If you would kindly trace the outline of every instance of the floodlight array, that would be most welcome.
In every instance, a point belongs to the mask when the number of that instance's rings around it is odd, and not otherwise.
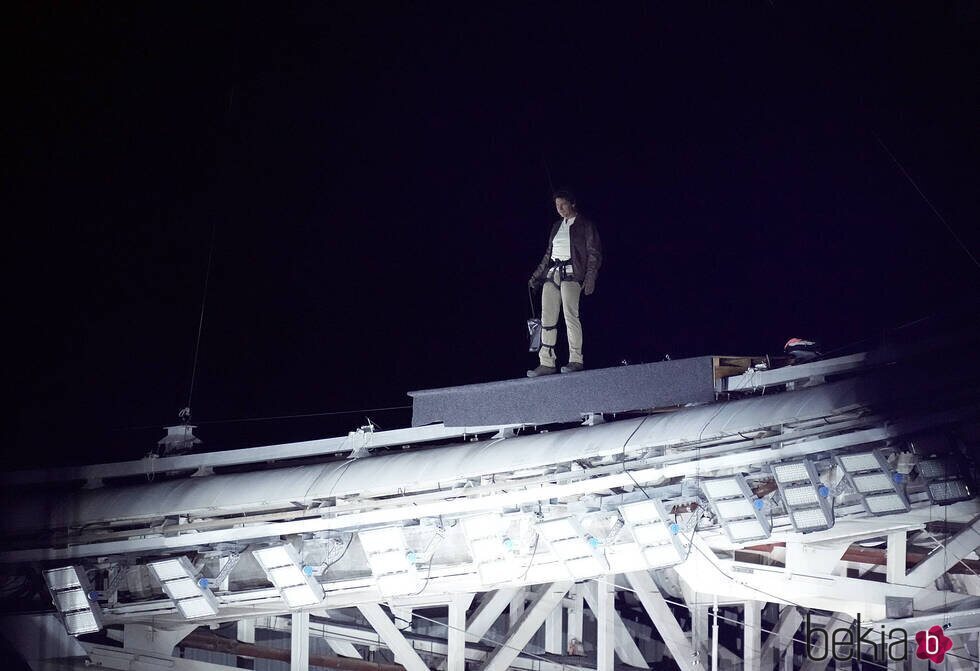
[[[952,458],[923,460],[918,463],[919,476],[926,480],[926,487],[929,498],[932,503],[943,506],[975,498],[975,492],[971,482],[964,475],[965,469]]]
[[[77,565],[42,571],[55,606],[62,616],[68,633],[75,636],[99,631],[102,627],[102,612],[97,602],[89,598],[91,587],[83,568]]]
[[[312,571],[303,565],[296,550],[291,544],[287,543],[251,551],[253,555],[269,579],[279,592],[283,600],[290,609],[298,608],[319,604],[323,599],[324,593],[322,587],[312,575]]]
[[[834,516],[828,499],[830,490],[821,483],[815,467],[812,462],[806,459],[772,464],[771,469],[782,500],[794,529],[802,534],[828,529],[834,526]]]
[[[196,579],[196,570],[185,555],[178,557],[149,563],[148,567],[160,583],[164,591],[173,602],[181,615],[187,619],[193,619],[217,615],[219,609],[217,599],[209,589]]]
[[[740,474],[732,477],[710,479],[701,482],[701,487],[718,516],[719,521],[732,542],[737,543],[753,540],[768,538],[771,532],[771,525],[767,516],[763,514],[763,502],[756,497],[746,482],[744,477]]]
[[[892,472],[885,457],[876,449],[869,452],[836,455],[835,460],[844,472],[848,482],[860,498],[867,512],[872,515],[876,516],[907,512],[911,509],[904,490],[898,486],[904,476]]]
[[[544,539],[554,555],[561,561],[573,579],[582,580],[606,573],[608,565],[597,551],[600,542],[584,531],[574,517],[563,517],[536,522],[535,529],[539,536]]]
[[[408,595],[419,591],[421,583],[415,562],[416,554],[409,550],[402,526],[393,526],[359,531],[358,536],[379,590],[383,594],[389,596]]]
[[[461,522],[465,538],[482,583],[488,586],[516,579],[520,569],[513,551],[513,542],[506,534],[509,523],[502,515],[494,513],[465,518]]]
[[[968,472],[958,460],[948,457],[944,458],[924,459],[918,463],[919,476],[926,481],[926,491],[929,495],[929,500],[937,505],[946,506],[963,501],[968,501],[976,495],[972,483],[963,475]]]
[[[620,506],[619,511],[625,523],[642,552],[646,564],[651,568],[665,568],[682,563],[687,557],[687,547],[679,533],[681,527],[669,518],[663,503],[658,499],[650,499]]]

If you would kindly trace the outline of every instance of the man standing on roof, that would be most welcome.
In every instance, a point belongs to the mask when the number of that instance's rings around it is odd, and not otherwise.
[[[555,208],[562,218],[553,224],[547,249],[540,263],[528,282],[532,289],[542,286],[542,344],[539,354],[540,365],[527,373],[528,378],[559,373],[554,348],[556,344],[559,311],[563,311],[569,348],[569,363],[560,369],[561,374],[584,370],[582,350],[583,334],[579,308],[581,294],[590,295],[594,292],[597,275],[602,260],[600,239],[593,223],[578,213],[574,196],[567,190],[554,193]]]

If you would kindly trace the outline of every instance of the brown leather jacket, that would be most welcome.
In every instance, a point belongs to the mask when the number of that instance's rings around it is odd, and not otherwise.
[[[601,242],[595,226],[592,222],[579,214],[570,228],[572,269],[574,281],[582,283],[590,276],[594,284],[602,261]],[[532,280],[536,282],[543,282],[551,265],[552,242],[563,220],[558,220],[554,224],[549,235],[547,249],[540,263],[532,275]]]

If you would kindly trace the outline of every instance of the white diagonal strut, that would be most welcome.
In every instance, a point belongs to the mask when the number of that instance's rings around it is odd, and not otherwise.
[[[642,654],[619,615],[613,610],[612,619],[614,628],[615,652],[622,662],[640,668],[649,668]],[[590,609],[597,615],[600,607],[598,596],[597,583],[593,580],[581,585],[583,596]],[[599,579],[601,581],[609,581],[614,589],[615,576],[610,575]]]
[[[980,546],[980,515],[972,519],[971,523],[947,541],[942,548],[938,549],[909,572],[902,581],[906,584],[921,587],[927,587],[957,563]]]
[[[466,631],[466,642],[477,642],[483,637],[503,611],[510,603],[514,596],[519,590],[518,588],[504,588],[495,591],[491,594],[485,595],[480,605],[467,622]]]
[[[682,671],[696,671],[692,646],[648,572],[640,571],[626,573],[627,579],[664,641],[674,660]]]
[[[504,671],[519,654],[550,613],[561,604],[562,599],[573,583],[569,582],[557,582],[543,586],[534,596],[530,607],[526,609],[523,617],[509,633],[506,641],[491,654],[483,671]]]
[[[777,666],[782,653],[791,642],[803,619],[796,606],[786,606],[781,610],[779,619],[774,632],[770,634],[763,645],[760,657],[765,665],[775,652],[777,660]]]
[[[405,638],[392,621],[384,612],[378,604],[367,604],[358,606],[359,610],[394,654],[397,662],[403,665],[407,671],[428,671],[427,667],[412,645]]]

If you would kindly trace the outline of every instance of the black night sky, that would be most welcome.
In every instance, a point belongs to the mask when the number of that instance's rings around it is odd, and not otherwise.
[[[280,420],[208,424],[214,421],[407,405],[406,391],[523,376],[537,359],[525,352],[526,280],[543,252],[553,211],[546,164],[556,186],[570,186],[602,235],[605,257],[595,295],[582,300],[586,365],[592,368],[697,355],[778,353],[789,336],[818,339],[827,350],[877,342],[890,329],[929,315],[961,311],[975,298],[979,270],[882,147],[883,141],[975,256],[980,255],[977,124],[980,6],[976,3],[795,4],[777,0],[683,10],[671,3],[460,3],[162,4],[32,3],[5,17],[14,35],[5,88],[6,332],[10,417],[6,466],[19,467],[141,458],[186,402],[213,227],[213,256],[192,406],[207,448],[220,449],[341,435],[371,419],[384,429],[409,425],[409,412],[387,410]]]

